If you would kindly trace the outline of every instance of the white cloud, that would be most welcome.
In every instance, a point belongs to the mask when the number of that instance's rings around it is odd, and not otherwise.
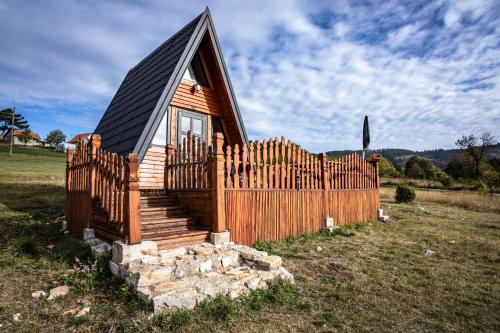
[[[231,1],[209,3],[247,129],[253,140],[283,135],[314,151],[360,148],[363,117],[369,114],[372,131],[372,146],[425,149],[452,146],[458,135],[483,128],[492,130],[496,136],[500,136],[499,128],[492,124],[500,122],[499,18],[494,16],[495,3],[491,1],[435,1],[419,7],[402,4],[398,1],[383,1],[362,7],[343,0],[324,5],[314,2],[257,0],[249,2]],[[99,120],[99,108],[103,112],[129,68],[205,8],[202,2],[168,2],[152,0],[139,3],[70,1],[21,4],[16,1],[5,1],[0,7],[2,15],[0,43],[9,51],[0,57],[0,103],[6,104],[12,102],[42,105],[62,127],[73,119],[70,111],[51,111],[51,105],[81,105],[81,129],[90,130]],[[446,27],[439,27],[431,18],[440,12]],[[319,14],[333,18],[320,26],[315,19]],[[487,77],[480,86],[466,83],[477,77]],[[476,19],[475,24],[459,24],[464,18]]]

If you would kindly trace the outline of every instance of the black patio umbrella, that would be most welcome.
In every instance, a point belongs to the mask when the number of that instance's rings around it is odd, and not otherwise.
[[[369,125],[368,120],[368,116],[365,116],[364,120],[363,129],[363,159],[365,156],[365,151],[368,150],[369,145],[370,141]]]

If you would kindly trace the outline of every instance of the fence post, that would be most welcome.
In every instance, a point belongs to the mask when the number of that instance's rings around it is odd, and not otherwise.
[[[329,217],[328,200],[329,183],[329,179],[328,160],[326,153],[322,153],[320,156],[321,166],[321,175],[323,194],[323,207],[325,219]]]
[[[126,234],[129,244],[137,244],[141,242],[141,233],[140,210],[140,193],[138,173],[139,164],[138,161],[138,155],[135,153],[130,153],[126,158],[126,174],[125,197],[125,208]]]
[[[96,173],[95,169],[96,167],[96,159],[97,151],[101,145],[101,138],[99,134],[92,134],[88,146],[88,152],[90,161],[89,166],[89,180],[88,178],[89,183],[88,188],[90,193],[90,197],[93,198],[96,193],[96,187],[95,189],[96,183],[95,179]]]
[[[165,151],[166,156],[165,163],[164,184],[165,189],[172,189],[173,187],[173,178],[172,180],[173,174],[172,169],[173,159],[172,157],[175,153],[175,146],[171,144],[167,144]]]
[[[218,233],[226,230],[225,217],[225,195],[224,172],[224,157],[223,148],[224,138],[222,133],[218,132],[213,134],[213,141],[214,149],[212,154],[211,165],[212,193],[212,207],[213,227],[213,231]]]

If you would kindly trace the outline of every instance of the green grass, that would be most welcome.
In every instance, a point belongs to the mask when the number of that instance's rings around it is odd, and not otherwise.
[[[391,196],[384,197],[383,206],[392,219],[389,223],[374,222],[342,227],[333,234],[313,233],[276,243],[260,242],[257,247],[283,257],[284,264],[296,277],[295,287],[278,280],[269,290],[260,290],[235,300],[222,296],[200,305],[193,311],[173,311],[150,319],[150,308],[141,303],[129,287],[111,276],[104,259],[96,263],[88,261],[89,249],[73,238],[62,233],[53,219],[63,214],[64,192],[63,185],[65,160],[63,155],[19,148],[12,159],[6,155],[4,147],[0,147],[0,255],[0,332],[56,332],[65,331],[90,332],[376,332],[500,332],[500,288],[499,281],[500,245],[500,213],[487,207],[479,209],[466,208],[433,201],[419,201],[418,193],[415,204],[395,204]],[[31,298],[31,292],[38,290],[48,290],[59,283],[72,286],[69,296],[50,302]],[[90,305],[90,313],[78,319],[64,314],[66,310],[78,309]],[[21,320],[15,323],[11,317],[16,313],[21,313]],[[424,255],[427,249],[434,251],[434,255]]]

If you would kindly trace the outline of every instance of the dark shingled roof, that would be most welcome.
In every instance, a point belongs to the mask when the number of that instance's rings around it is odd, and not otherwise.
[[[125,78],[94,132],[101,135],[103,149],[112,152],[125,155],[133,151],[167,84],[200,19],[203,14],[202,13],[154,51],[128,72]]]

